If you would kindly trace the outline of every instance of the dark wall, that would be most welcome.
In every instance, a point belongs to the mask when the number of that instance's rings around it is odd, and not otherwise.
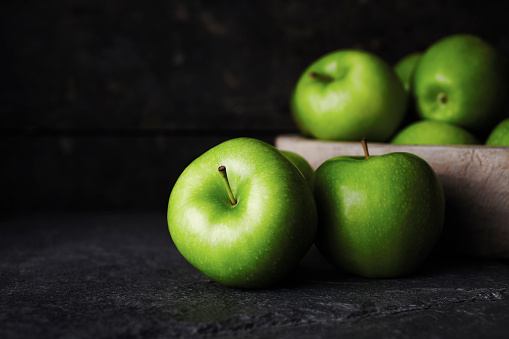
[[[288,110],[289,94],[300,74],[308,64],[329,51],[344,48],[359,48],[373,52],[392,64],[408,53],[423,49],[445,35],[464,32],[478,35],[509,52],[509,24],[505,1],[464,2],[460,1],[368,1],[195,1],[97,1],[49,1],[7,1],[0,5],[1,45],[2,62],[0,102],[0,140],[2,187],[0,207],[2,214],[50,210],[95,210],[104,209],[165,210],[171,188],[181,171],[196,157],[219,142],[238,136],[249,136],[272,142],[275,134],[297,132]]]

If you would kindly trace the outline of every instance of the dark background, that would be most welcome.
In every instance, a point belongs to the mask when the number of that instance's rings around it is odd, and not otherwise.
[[[0,7],[0,30],[2,63],[0,96],[1,214],[6,215],[45,211],[93,211],[108,210],[165,211],[171,189],[179,174],[192,160],[211,147],[232,137],[249,136],[272,142],[277,134],[297,132],[289,113],[288,100],[293,86],[306,66],[325,53],[341,48],[358,48],[373,52],[392,65],[406,54],[424,49],[439,38],[453,33],[472,33],[509,52],[509,24],[505,1],[368,1],[195,1],[102,1],[3,1]]]

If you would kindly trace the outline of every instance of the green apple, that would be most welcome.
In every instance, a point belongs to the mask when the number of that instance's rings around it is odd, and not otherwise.
[[[414,52],[404,57],[395,64],[394,69],[397,75],[403,84],[405,90],[408,95],[410,95],[412,86],[414,73],[417,66],[422,56],[422,52]]]
[[[259,140],[248,138],[235,138],[220,144],[209,150],[193,161],[182,173],[173,187],[168,204],[168,225],[172,239],[180,253],[195,267],[209,277],[225,285],[242,288],[258,288],[268,286],[278,281],[297,265],[314,241],[317,225],[317,210],[309,184],[299,170],[273,146]]]
[[[495,146],[509,146],[509,118],[502,121],[497,125],[495,127],[487,138],[486,145]]]
[[[447,145],[466,145],[479,144],[479,140],[474,135],[462,128],[458,126],[444,122],[428,120],[420,120],[407,126],[398,133],[391,141],[394,144],[424,144]]]
[[[452,123],[473,131],[484,131],[500,119],[507,105],[507,94],[509,90],[509,70],[507,58],[504,54],[492,45],[475,36],[464,34],[459,34],[446,37],[431,45],[424,53],[417,67],[414,77],[414,92],[420,116],[427,119]]]
[[[405,89],[407,102],[406,107],[407,112],[406,113],[402,125],[407,125],[417,120],[418,116],[415,110],[415,101],[413,95],[413,79],[415,71],[420,60],[422,56],[422,52],[414,52],[404,57],[399,61],[398,61],[394,67],[396,73],[400,79]]]
[[[292,163],[296,166],[310,184],[312,183],[313,174],[314,172],[311,166],[307,160],[300,155],[296,153],[290,151],[280,150],[281,153]]]
[[[444,195],[441,183],[433,170],[426,161],[414,154],[399,152],[370,157],[365,146],[366,157],[350,156],[340,156],[327,160],[315,171],[314,182],[314,192],[319,214],[319,224],[316,244],[319,250],[335,266],[346,271],[366,277],[395,277],[410,273],[426,258],[439,238],[442,230],[444,218]]]
[[[364,137],[374,141],[385,141],[396,131],[404,116],[406,101],[405,91],[401,82],[392,68],[380,58],[368,52],[356,50],[339,50],[325,55],[310,65],[300,77],[291,95],[290,106],[293,118],[301,131],[319,139],[334,140],[358,140]]]

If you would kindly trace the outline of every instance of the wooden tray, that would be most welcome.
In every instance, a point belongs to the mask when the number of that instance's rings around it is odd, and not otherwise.
[[[459,255],[469,255],[489,257],[509,258],[509,146],[474,146],[408,145],[396,145],[380,143],[369,143],[370,155],[379,155],[391,152],[407,152],[415,154],[427,161],[436,172],[443,185],[446,198],[446,218],[443,235],[438,246],[438,251]],[[364,155],[361,142],[334,142],[309,139],[298,135],[282,135],[275,138],[275,146],[282,150],[292,151],[305,157],[314,169],[326,160],[339,155]]]

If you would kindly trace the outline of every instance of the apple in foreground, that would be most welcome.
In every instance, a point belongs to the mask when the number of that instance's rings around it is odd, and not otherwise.
[[[294,268],[311,246],[315,237],[317,225],[317,210],[309,184],[299,170],[274,147],[262,141],[250,138],[235,138],[222,143],[207,151],[191,163],[182,173],[173,187],[169,200],[167,217],[170,234],[178,250],[192,265],[209,277],[225,285],[242,288],[259,288],[268,286],[278,281]]]
[[[484,132],[501,119],[507,104],[509,88],[509,67],[507,57],[497,48],[476,36],[465,34],[459,34],[446,37],[431,45],[424,53],[415,71],[414,78],[414,94],[417,104],[417,109],[422,118],[452,123],[471,130]]]
[[[398,128],[404,116],[406,105],[406,94],[401,82],[392,68],[384,61],[375,55],[364,51],[356,50],[339,50],[325,55],[310,65],[303,73],[297,83],[291,96],[290,105],[293,118],[303,134],[310,135],[314,138],[328,140],[360,140],[363,136],[374,141],[386,141]]]
[[[502,121],[497,125],[495,127],[491,132],[487,139],[486,144],[486,145],[493,146],[509,146],[509,118]]]
[[[458,126],[444,122],[428,120],[420,120],[409,125],[396,134],[390,143],[397,144],[423,144],[446,145],[470,145],[479,144],[479,140],[474,135],[462,128]]]
[[[279,151],[292,163],[297,167],[306,179],[310,185],[312,183],[313,173],[314,173],[313,169],[309,163],[305,158],[298,154],[294,152],[282,150]]]
[[[444,218],[444,195],[442,186],[433,169],[421,158],[413,154],[399,152],[370,157],[365,145],[365,157],[351,156],[339,156],[326,161],[315,171],[314,192],[319,214],[319,225],[316,244],[321,253],[335,266],[352,273],[371,278],[394,277],[405,275],[417,268],[430,252],[439,238],[442,230]]]

